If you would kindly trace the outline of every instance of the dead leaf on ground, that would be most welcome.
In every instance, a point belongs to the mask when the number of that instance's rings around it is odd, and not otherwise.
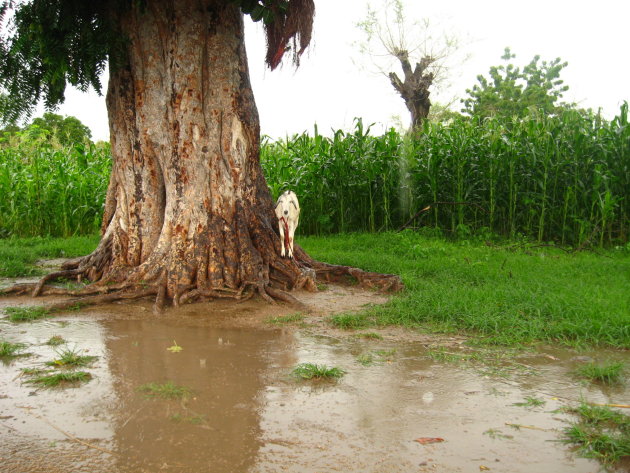
[[[444,439],[442,438],[423,437],[413,440],[423,445],[444,442]]]

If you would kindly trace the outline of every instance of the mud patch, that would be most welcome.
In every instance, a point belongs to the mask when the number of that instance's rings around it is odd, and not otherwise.
[[[294,309],[251,301],[237,306],[232,302],[191,305],[154,317],[149,303],[114,304],[36,322],[15,324],[0,319],[0,338],[26,344],[31,356],[0,361],[0,471],[13,473],[56,472],[255,472],[464,472],[484,470],[510,472],[591,472],[599,470],[596,463],[577,457],[557,439],[568,418],[555,410],[584,398],[597,403],[623,403],[630,399],[627,387],[607,388],[581,383],[569,374],[581,361],[573,350],[546,350],[523,353],[504,363],[506,370],[488,371],[469,364],[435,361],[425,334],[396,338],[396,330],[382,330],[383,339],[359,339],[350,333],[326,329],[322,319],[332,311],[349,311],[385,300],[380,295],[351,288],[330,287],[327,291],[299,296],[313,309],[304,317],[305,327],[268,324],[268,318],[295,313]],[[39,389],[25,383],[22,368],[39,368],[55,357],[55,348],[45,343],[53,335],[61,335],[71,347],[99,358],[87,369],[94,379],[76,388]],[[347,374],[338,381],[305,382],[294,379],[290,372],[299,362],[341,367]],[[150,396],[140,388],[149,384],[186,388],[182,396]],[[593,358],[614,357],[630,363],[628,353],[578,353]],[[445,340],[449,353],[465,353],[457,336]],[[424,445],[415,440],[422,438],[443,438],[443,442]],[[2,298],[0,304],[6,306],[30,300]],[[542,401],[538,407],[522,404],[528,397]]]

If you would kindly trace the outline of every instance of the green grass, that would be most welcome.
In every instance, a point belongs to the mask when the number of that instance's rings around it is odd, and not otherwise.
[[[543,341],[570,346],[608,346],[630,349],[630,252],[624,249],[606,251],[569,253],[555,248],[506,242],[494,245],[469,240],[452,241],[408,231],[398,233],[337,235],[325,237],[300,237],[297,242],[317,260],[358,267],[371,271],[399,274],[407,288],[385,305],[370,308],[359,314],[344,314],[331,317],[330,322],[335,326],[346,329],[357,329],[377,325],[403,325],[437,333],[462,333],[477,337],[480,342],[499,345],[518,345]]]
[[[359,333],[355,334],[356,339],[357,338],[371,340],[381,340],[383,339],[382,335],[379,334],[374,332],[366,332],[364,333]]]
[[[177,423],[189,423],[195,425],[203,424],[206,420],[205,416],[201,415],[184,415],[180,413],[176,413],[169,416],[170,420]]]
[[[570,253],[554,247],[539,247],[522,240],[487,244],[484,240],[448,240],[411,231],[396,233],[368,234],[350,234],[321,237],[299,237],[298,242],[313,258],[323,261],[354,266],[371,271],[400,274],[406,289],[383,306],[371,307],[360,313],[334,315],[328,321],[334,326],[351,331],[375,326],[398,325],[419,328],[426,332],[470,335],[477,344],[512,346],[541,342],[584,347],[590,346],[630,348],[630,297],[627,289],[630,285],[630,251],[625,248]],[[74,239],[56,241],[59,247],[77,247]],[[28,245],[31,239],[13,241],[17,254],[23,242]]]
[[[138,387],[137,391],[144,394],[147,398],[177,399],[188,397],[192,392],[190,389],[184,386],[179,386],[170,381],[161,384],[152,382],[144,384]]]
[[[346,330],[357,329],[362,329],[374,324],[373,321],[369,319],[362,313],[358,313],[356,314],[337,314],[332,316],[328,318],[329,323],[334,327]]]
[[[96,356],[81,355],[79,351],[74,348],[68,348],[57,351],[57,358],[52,361],[46,362],[46,365],[58,367],[84,367],[93,363],[98,357]]]
[[[81,236],[83,237],[63,238],[37,237],[29,238],[16,238],[0,239],[0,277],[13,277],[36,276],[43,274],[43,270],[35,264],[40,259],[71,258],[86,255],[95,249],[99,240],[99,236]]]
[[[514,406],[524,407],[531,408],[540,407],[544,405],[545,405],[546,401],[533,397],[527,397],[521,402],[513,403]]]
[[[575,374],[580,377],[588,379],[594,382],[609,385],[622,383],[624,379],[624,371],[625,365],[621,362],[613,362],[601,365],[593,362],[579,367],[575,370]]]
[[[62,336],[58,335],[53,335],[47,340],[46,344],[52,346],[58,346],[66,343],[66,341]]]
[[[598,460],[606,467],[612,467],[623,458],[630,456],[630,416],[607,407],[593,406],[583,403],[579,407],[567,410],[577,416],[578,420],[564,430],[564,441],[578,446],[578,453],[584,457]]]
[[[52,374],[42,374],[26,381],[27,384],[32,384],[48,388],[69,385],[75,385],[79,383],[86,382],[92,379],[92,375],[90,373],[82,371],[72,371],[68,372],[59,372]]]
[[[304,315],[298,312],[299,313],[290,314],[283,316],[279,316],[270,318],[266,320],[266,323],[277,325],[284,325],[300,323],[304,321]]]
[[[345,373],[345,371],[337,367],[329,367],[325,365],[321,365],[310,363],[303,363],[298,365],[293,369],[292,373],[294,377],[306,380],[317,379],[337,379],[342,377]]]
[[[50,316],[50,312],[47,308],[40,306],[32,306],[30,307],[8,307],[4,308],[5,313],[8,315],[8,319],[13,322],[21,322],[32,321]]]
[[[26,345],[22,343],[12,343],[5,340],[0,340],[0,358],[13,358],[21,356],[25,356],[26,354],[21,352],[26,348]]]

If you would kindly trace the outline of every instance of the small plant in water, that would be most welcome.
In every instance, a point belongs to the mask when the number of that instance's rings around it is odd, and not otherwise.
[[[303,314],[299,313],[290,314],[283,316],[279,316],[270,318],[266,320],[267,323],[281,325],[303,322],[304,318]]]
[[[46,343],[47,345],[54,346],[58,346],[62,344],[66,343],[66,341],[63,337],[58,335],[53,335],[55,336],[50,337]]]
[[[54,372],[54,370],[47,370],[39,368],[25,368],[21,369],[23,375],[30,376],[39,376],[50,373]]]
[[[531,408],[543,406],[546,402],[544,400],[533,397],[526,397],[524,401],[522,402],[513,403],[514,406],[518,406]]]
[[[88,381],[93,378],[91,374],[83,371],[75,371],[71,372],[64,372],[52,374],[45,374],[37,376],[25,382],[28,384],[33,384],[45,387],[54,387],[71,384],[70,385]]]
[[[614,362],[602,365],[599,365],[593,362],[584,365],[575,370],[575,374],[583,378],[596,382],[609,385],[612,384],[618,384],[622,382],[623,378],[625,365],[621,362]]]
[[[81,355],[79,350],[68,348],[57,351],[58,358],[52,361],[46,362],[46,365],[51,366],[64,366],[81,367],[86,366],[90,364],[95,361],[98,357],[95,356]]]
[[[488,435],[490,438],[495,439],[511,439],[514,437],[511,435],[503,434],[501,430],[497,429],[492,429],[492,428],[483,432],[484,435]]]
[[[302,363],[295,367],[292,373],[295,377],[306,380],[313,379],[334,379],[341,378],[345,373],[345,371],[336,367],[328,367],[324,365],[319,365],[311,363]]]
[[[369,320],[367,320],[365,316],[360,314],[340,314],[331,316],[328,320],[332,326],[345,330],[358,329],[364,328],[369,325]]]
[[[363,365],[366,366],[372,365],[374,362],[374,358],[372,354],[373,353],[363,353],[357,357],[357,362],[358,362]]]
[[[9,320],[14,322],[31,321],[50,316],[50,311],[44,307],[38,306],[31,307],[7,307],[4,309],[6,314],[8,315]]]
[[[368,339],[375,340],[382,340],[383,338],[380,334],[373,332],[368,332],[364,333],[361,333],[354,335],[358,338]]]
[[[175,413],[170,416],[169,419],[174,422],[181,423],[179,422],[184,422],[196,425],[201,424],[205,421],[205,416],[201,415],[183,415],[179,413]]]
[[[188,388],[183,386],[179,386],[170,381],[161,384],[157,383],[147,383],[138,387],[137,390],[142,393],[147,397],[153,398],[174,399],[183,398],[189,396],[192,391]]]
[[[578,446],[578,453],[584,457],[598,460],[607,467],[612,467],[624,457],[630,456],[630,416],[607,407],[593,406],[583,403],[578,407],[566,411],[578,416],[578,421],[570,426],[564,429],[564,441]]]
[[[12,343],[4,340],[0,340],[0,358],[12,358],[21,356],[25,356],[28,354],[20,352],[27,346],[21,343]]]

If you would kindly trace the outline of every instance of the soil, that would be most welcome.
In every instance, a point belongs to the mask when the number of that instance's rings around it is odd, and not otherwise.
[[[169,472],[384,472],[597,472],[598,463],[581,458],[558,439],[572,417],[556,410],[586,398],[589,402],[628,404],[630,392],[626,386],[607,388],[579,381],[570,373],[586,359],[630,361],[629,353],[598,351],[588,352],[548,347],[515,351],[483,351],[487,358],[474,363],[435,361],[435,347],[452,356],[472,353],[461,336],[436,336],[399,328],[369,329],[383,338],[360,338],[356,332],[332,329],[326,318],[333,313],[358,311],[370,304],[386,303],[386,296],[357,288],[331,285],[321,292],[296,294],[309,307],[302,321],[285,325],[277,323],[277,316],[296,314],[295,308],[252,300],[237,305],[232,301],[191,304],[154,316],[150,300],[100,306],[28,323],[0,322],[0,339],[26,344],[30,355],[0,361],[0,471],[5,473],[68,472],[112,473]],[[40,368],[58,356],[58,349],[45,344],[52,335],[62,335],[68,348],[99,358],[84,369],[93,379],[80,385],[46,389],[29,384],[23,368]],[[297,364],[306,362],[340,367],[346,374],[338,380],[300,381],[290,374]],[[186,387],[190,394],[172,399],[150,396],[138,389],[148,384],[169,382]],[[56,298],[0,298],[0,307],[50,303]],[[527,397],[545,401],[538,407],[520,406]]]

